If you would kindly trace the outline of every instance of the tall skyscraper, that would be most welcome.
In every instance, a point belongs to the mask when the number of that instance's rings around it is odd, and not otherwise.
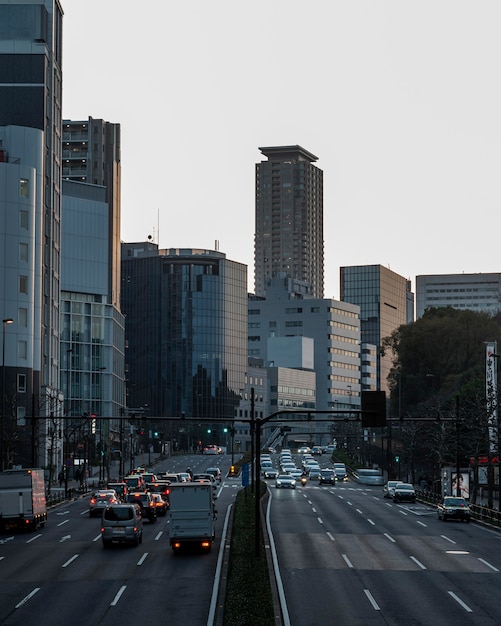
[[[310,296],[323,299],[324,283],[323,195],[323,172],[313,164],[318,158],[300,146],[294,146],[264,147],[258,149],[269,159],[256,164],[255,177],[255,295],[265,297],[268,279],[284,277],[304,281],[311,286]]]
[[[401,325],[411,323],[414,318],[414,296],[410,288],[410,281],[381,265],[340,267],[340,297],[342,301],[358,305],[360,309],[360,327],[362,344],[372,344],[378,348],[377,361],[377,389],[389,392],[387,378],[392,366],[392,355],[382,353],[381,348],[382,340],[389,335]]]
[[[3,320],[13,320],[4,333],[5,361],[2,365],[2,419],[5,423],[5,430],[2,434],[2,464],[30,462],[27,457],[30,442],[23,439],[25,418],[35,412],[37,417],[51,417],[43,424],[46,432],[57,427],[53,420],[62,413],[62,399],[59,388],[60,284],[61,161],[62,51],[62,26],[63,12],[59,0],[12,0],[0,4],[0,251],[0,311]],[[41,464],[48,463],[49,440],[40,447],[40,456],[35,461]]]

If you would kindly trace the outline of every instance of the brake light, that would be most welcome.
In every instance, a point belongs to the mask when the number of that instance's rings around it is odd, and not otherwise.
[[[101,533],[103,533],[105,529],[103,528],[105,527],[101,527]]]
[[[181,547],[181,543],[179,542],[175,542],[172,544],[174,549],[180,549]]]
[[[91,498],[90,502],[91,504],[95,504],[96,503],[96,499],[95,498]]]
[[[208,541],[202,541],[201,543],[201,547],[203,548],[207,548],[210,547],[210,542]]]

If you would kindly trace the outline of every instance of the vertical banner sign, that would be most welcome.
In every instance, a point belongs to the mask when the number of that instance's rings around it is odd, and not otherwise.
[[[498,403],[497,398],[498,392],[497,385],[497,342],[486,342],[486,394],[487,414],[489,437],[489,449],[491,453],[496,452],[498,447],[497,432],[498,410]]]

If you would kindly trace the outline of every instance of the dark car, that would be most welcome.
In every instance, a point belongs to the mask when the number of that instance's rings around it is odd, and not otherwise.
[[[103,512],[106,507],[118,503],[117,493],[113,490],[100,490],[91,495],[89,502],[89,517],[97,516],[101,516]]]
[[[166,500],[163,499],[160,493],[151,493],[152,498],[156,506],[157,516],[165,516],[168,510],[169,506]]]
[[[134,492],[127,494],[126,499],[127,503],[138,504],[141,508],[143,518],[148,518],[151,524],[157,521],[157,511],[156,506],[151,493],[147,492]]]
[[[457,519],[468,522],[469,524],[471,515],[467,501],[462,497],[446,496],[441,503],[439,503],[437,508],[438,518],[445,522],[448,519]]]
[[[140,507],[138,505],[126,504],[118,504],[104,508],[102,519],[101,532],[103,547],[108,548],[114,543],[130,543],[135,546],[142,542],[143,521]]]
[[[334,470],[328,469],[322,469],[320,472],[319,480],[319,484],[330,484],[334,485],[336,482],[336,476]]]
[[[402,483],[395,485],[393,493],[393,501],[397,503],[400,502],[416,502],[416,494],[413,485],[409,483]]]

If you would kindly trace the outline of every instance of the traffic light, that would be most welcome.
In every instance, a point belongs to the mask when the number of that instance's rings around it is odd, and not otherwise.
[[[212,429],[210,428],[209,429],[208,427],[207,432],[209,435],[212,431]]]
[[[231,476],[235,476],[236,472],[236,467],[233,465],[231,465],[229,475]]]
[[[223,430],[224,433],[228,433],[228,428],[226,427],[224,427]]]
[[[395,462],[398,463],[399,463],[399,455],[396,455],[395,458]]]

